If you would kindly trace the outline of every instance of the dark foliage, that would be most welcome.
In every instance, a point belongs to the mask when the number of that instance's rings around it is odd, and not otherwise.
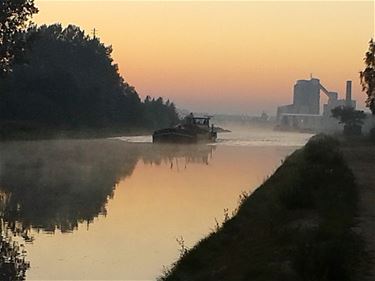
[[[151,129],[161,127],[165,127],[176,124],[179,119],[174,103],[168,100],[164,103],[163,99],[160,97],[157,99],[152,98],[152,100],[150,96],[147,96],[144,101],[143,111],[144,121],[146,127]],[[165,114],[158,114],[162,112]]]
[[[148,100],[143,104],[134,88],[124,81],[118,72],[118,68],[111,56],[112,48],[104,45],[96,38],[90,38],[78,27],[71,25],[64,29],[60,24],[49,26],[31,27],[27,34],[28,39],[32,38],[31,49],[27,54],[28,64],[15,64],[13,72],[1,81],[5,90],[0,94],[0,117],[3,127],[17,127],[30,130],[37,128],[60,130],[80,130],[90,128],[155,128],[172,124],[178,121],[173,103],[163,103],[163,99]]]
[[[20,54],[25,50],[26,42],[24,39],[23,33],[29,20],[32,15],[38,12],[33,0],[1,0],[0,3],[0,76],[2,76],[10,71],[13,63],[15,59],[20,59]]]
[[[11,71],[12,65],[15,61],[21,59],[21,54],[25,51],[26,42],[24,39],[23,32],[30,17],[37,12],[33,0],[0,0],[0,77],[3,77]],[[1,217],[0,226],[0,279],[6,281],[11,281],[24,280],[25,276],[25,273],[29,266],[28,262],[26,262],[21,249],[17,243],[12,241],[10,234],[3,219]],[[3,207],[4,198],[1,198],[1,215],[3,215]]]
[[[373,128],[369,131],[369,135],[368,136],[370,141],[374,143],[375,143],[375,128]]]
[[[365,64],[365,68],[364,70],[360,72],[360,76],[362,88],[363,90],[367,95],[366,106],[371,110],[374,115],[375,113],[375,44],[372,38],[369,43],[369,47],[367,52],[366,52],[364,60]]]
[[[362,111],[358,110],[356,110],[352,107],[350,107],[340,106],[333,109],[332,110],[332,117],[333,117],[340,120],[341,121],[339,122],[344,124],[344,134],[347,135],[360,135],[361,133],[361,127],[365,118],[366,118],[366,114]]]

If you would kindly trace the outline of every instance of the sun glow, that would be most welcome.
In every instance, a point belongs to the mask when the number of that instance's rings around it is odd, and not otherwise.
[[[95,26],[102,41],[113,46],[115,61],[119,64],[121,73],[128,82],[136,87],[141,96],[149,95],[166,97],[175,101],[179,107],[197,111],[216,112],[228,112],[257,114],[263,110],[274,113],[277,104],[289,103],[295,80],[309,77],[310,73],[319,78],[326,87],[343,95],[346,80],[353,80],[353,94],[362,108],[364,95],[360,90],[358,73],[363,67],[362,59],[369,39],[373,36],[374,22],[374,6],[372,1],[351,1],[317,2],[313,1],[213,2],[186,2],[68,1],[37,1],[40,12],[34,19],[37,24],[60,22],[65,25],[70,23],[79,25],[90,34]]]

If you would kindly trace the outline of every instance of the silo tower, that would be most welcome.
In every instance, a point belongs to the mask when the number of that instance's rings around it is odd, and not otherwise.
[[[315,78],[311,78],[310,80],[298,80],[294,87],[294,96],[293,103],[296,113],[305,114],[320,114],[320,80]]]

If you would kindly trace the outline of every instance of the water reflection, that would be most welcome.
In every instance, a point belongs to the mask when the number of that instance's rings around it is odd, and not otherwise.
[[[216,148],[215,146],[203,145],[168,145],[164,144],[152,145],[143,144],[143,145],[138,147],[142,150],[141,157],[145,164],[154,164],[159,165],[163,162],[170,165],[171,168],[179,168],[182,164],[185,169],[188,164],[195,163],[208,165],[209,161],[213,157],[213,153]]]
[[[13,281],[24,280],[27,269],[30,267],[29,262],[25,260],[26,252],[23,244],[18,243],[12,239],[13,234],[12,229],[15,226],[9,226],[7,222],[0,218],[0,280],[9,281]],[[1,209],[3,206],[3,197],[1,197]]]
[[[0,181],[1,227],[0,274],[1,280],[22,280],[29,265],[25,260],[24,249],[10,238],[13,234],[21,237],[27,242],[32,242],[33,238],[30,234],[31,228],[53,234],[57,229],[64,233],[77,229],[79,223],[86,222],[88,226],[97,215],[106,215],[106,204],[109,198],[113,197],[114,190],[118,182],[131,175],[137,163],[141,158],[144,164],[159,165],[163,163],[169,163],[171,168],[178,168],[181,160],[185,169],[190,162],[208,164],[214,148],[207,146],[174,146],[143,144],[128,144],[121,141],[111,140],[62,140],[54,141],[18,142],[4,143],[0,145]]]
[[[14,232],[24,235],[26,239],[32,239],[26,235],[30,227],[52,233],[57,229],[66,232],[72,231],[83,221],[89,223],[100,214],[106,215],[106,204],[108,199],[112,197],[116,184],[121,180],[131,175],[139,159],[148,164],[170,163],[171,168],[178,167],[180,160],[185,168],[190,162],[207,164],[214,148],[207,146],[154,146],[150,144],[129,144],[114,140],[72,140],[68,141],[55,141],[21,142],[4,144],[0,145],[0,187],[4,200],[4,205],[3,219],[8,222]]]
[[[172,146],[122,142],[118,140],[63,140],[58,141],[14,142],[0,144],[0,184],[2,229],[9,237],[15,234],[19,244],[14,244],[3,235],[1,241],[13,247],[14,256],[23,258],[13,264],[26,264],[18,269],[21,279],[28,267],[21,244],[27,241],[26,247],[31,266],[26,273],[27,278],[49,280],[56,279],[150,279],[159,275],[163,265],[169,265],[178,255],[178,247],[174,239],[182,234],[190,246],[209,232],[214,225],[215,218],[222,218],[224,208],[234,209],[240,192],[256,187],[291,149],[215,146]]]

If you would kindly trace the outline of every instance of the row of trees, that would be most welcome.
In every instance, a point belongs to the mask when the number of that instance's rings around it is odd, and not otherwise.
[[[65,28],[58,24],[48,26],[32,27],[24,34],[26,42],[30,42],[30,48],[23,54],[28,62],[15,64],[11,73],[1,79],[3,92],[0,96],[0,120],[7,121],[27,122],[31,126],[51,127],[65,129],[104,128],[112,127],[123,128],[154,128],[168,126],[179,121],[173,102],[164,102],[162,98],[154,99],[147,97],[145,102],[141,102],[138,94],[134,88],[124,81],[118,72],[118,68],[111,56],[112,48],[104,45],[96,38],[89,38],[79,27],[71,25]]]
[[[117,64],[112,61],[112,46],[106,46],[96,38],[92,38],[84,33],[79,27],[73,25],[63,28],[60,24],[26,27],[31,16],[38,11],[32,0],[5,0],[0,3],[1,11],[0,20],[0,127],[3,132],[18,130],[50,129],[55,130],[112,129],[154,129],[175,124],[179,121],[178,115],[174,104],[168,101],[164,102],[162,98],[154,99],[148,97],[142,102],[135,88],[126,83],[119,73]]]

